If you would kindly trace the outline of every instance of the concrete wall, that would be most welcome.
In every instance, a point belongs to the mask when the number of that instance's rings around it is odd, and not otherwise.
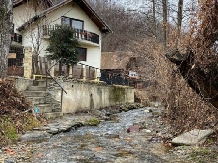
[[[32,86],[33,84],[33,80],[22,78],[19,77],[15,79],[15,87],[16,87],[18,91],[25,92],[23,91],[27,90],[28,86]]]
[[[108,86],[101,83],[93,83],[95,82],[86,83],[79,81],[76,82],[63,82],[62,85],[67,92],[67,94],[63,93],[63,97],[62,112],[65,113],[73,113],[77,111],[78,111],[103,108],[104,107],[111,106],[124,103],[133,103],[134,101],[134,91],[136,91],[132,88],[120,86]],[[61,97],[61,90],[54,84],[50,89],[50,93],[54,99],[60,101]]]

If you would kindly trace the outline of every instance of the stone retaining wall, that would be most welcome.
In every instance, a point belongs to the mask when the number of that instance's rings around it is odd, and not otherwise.
[[[33,80],[20,77],[13,77],[15,80],[15,86],[18,91],[25,92],[23,91],[27,90],[28,86],[32,86],[33,84]]]
[[[77,111],[90,110],[103,108],[120,104],[130,103],[134,103],[134,93],[135,89],[127,86],[116,86],[114,85],[110,86],[108,85],[104,82],[92,81],[78,80],[70,79],[64,80],[60,78],[59,81],[65,90],[66,90],[67,94],[63,93],[62,113],[73,113]],[[55,83],[50,83],[49,87],[47,90],[47,97],[48,97],[60,102],[61,100],[61,88]],[[24,91],[28,88],[26,87],[33,85],[33,80],[30,79],[18,78],[17,77],[15,87],[20,91]]]
[[[73,113],[77,111],[88,110],[97,109],[124,103],[133,103],[134,101],[134,93],[135,89],[125,86],[109,86],[104,83],[100,82],[95,82],[93,81],[87,82],[77,80],[73,81],[69,81],[61,82],[62,87],[67,91],[67,94],[63,93],[63,97],[62,112],[65,113]],[[61,90],[55,83],[50,86],[49,92],[52,97],[56,100],[60,101],[61,97]]]

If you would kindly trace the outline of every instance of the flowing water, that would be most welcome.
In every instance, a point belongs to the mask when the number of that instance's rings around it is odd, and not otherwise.
[[[63,133],[53,136],[49,141],[43,142],[37,144],[38,149],[36,154],[31,158],[31,162],[44,163],[152,163],[167,162],[158,156],[157,152],[152,152],[156,149],[160,149],[160,143],[152,141],[151,142],[152,134],[149,130],[142,130],[139,132],[126,132],[130,125],[146,123],[147,120],[151,121],[151,113],[144,112],[145,109],[138,109],[116,114],[111,117],[111,121],[105,121],[101,122],[98,126],[84,126],[77,129],[69,132]],[[162,153],[165,151],[161,151]]]

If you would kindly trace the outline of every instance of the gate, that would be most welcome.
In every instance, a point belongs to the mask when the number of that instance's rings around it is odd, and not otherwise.
[[[7,75],[12,76],[19,76],[23,77],[24,73],[23,61],[24,59],[24,47],[22,46],[11,46],[10,49],[8,57],[8,68]]]

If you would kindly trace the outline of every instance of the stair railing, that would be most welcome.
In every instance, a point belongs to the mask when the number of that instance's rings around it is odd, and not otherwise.
[[[60,83],[51,75],[50,70],[61,61],[62,61],[62,58],[61,58],[55,62],[51,67],[46,70],[46,89],[48,85],[48,74],[52,79],[61,89],[61,113],[62,111],[62,106],[63,96],[63,92],[65,92],[67,94],[66,90],[62,87]]]

